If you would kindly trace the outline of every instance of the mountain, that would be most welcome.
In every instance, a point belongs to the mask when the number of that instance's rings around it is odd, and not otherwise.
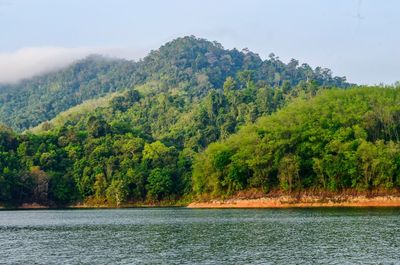
[[[306,65],[298,66],[295,60],[286,65],[273,56],[264,61],[250,51],[224,50],[220,44],[192,37],[184,37],[166,44],[138,62],[89,57],[63,70],[34,78],[38,89],[23,90],[35,81],[27,80],[17,85],[4,87],[2,93],[13,99],[2,104],[2,111],[9,109],[8,125],[13,125],[12,119],[28,114],[37,117],[34,109],[42,109],[47,119],[34,129],[19,134],[6,127],[0,127],[0,203],[6,204],[37,203],[56,206],[80,203],[116,205],[141,202],[174,201],[196,195],[212,194],[223,195],[249,188],[276,187],[277,165],[262,164],[263,160],[280,164],[278,154],[287,155],[289,159],[299,159],[301,153],[294,144],[285,149],[286,138],[304,129],[307,134],[302,136],[304,141],[308,135],[315,137],[303,127],[293,127],[297,118],[308,127],[341,115],[342,97],[350,110],[342,113],[356,125],[363,126],[364,120],[351,120],[354,114],[369,109],[363,108],[350,101],[356,90],[342,78],[332,77],[329,70],[313,69]],[[364,105],[373,104],[373,95],[382,97],[375,106],[391,106],[397,94],[374,88],[366,92]],[[257,149],[252,145],[258,141],[253,135],[264,136],[271,132],[271,141],[278,149]],[[61,82],[62,77],[76,85],[60,89],[47,90],[46,84]],[[43,105],[46,100],[59,108],[50,115]],[[255,126],[266,119],[279,119],[274,123],[259,128]],[[40,115],[29,126],[19,123],[19,130],[35,125],[44,118]],[[336,108],[317,100],[328,96]],[[336,123],[328,129],[334,133],[345,124]],[[304,108],[303,105],[318,103],[319,109]],[[378,120],[396,115],[386,108],[387,116],[379,116]],[[277,159],[267,160],[271,153],[277,152]],[[309,173],[299,164],[302,170],[292,174]],[[314,157],[310,155],[305,161],[310,164]],[[260,147],[269,148],[268,141]],[[314,186],[299,186],[295,188],[309,188]],[[107,85],[96,85],[103,80]],[[314,119],[307,120],[308,112]],[[62,112],[69,104],[74,106]],[[44,100],[34,101],[35,96]],[[23,105],[30,100],[33,104]],[[236,146],[231,147],[234,138]],[[372,143],[376,140],[365,139]],[[14,109],[17,101],[20,105]],[[377,127],[371,131],[377,133]]]
[[[64,69],[42,75],[13,84],[6,84],[0,85],[0,122],[18,131],[23,131],[53,118],[58,114],[87,100],[97,98],[116,91],[122,91],[138,85],[156,83],[151,87],[153,91],[178,91],[189,94],[193,97],[203,98],[210,89],[222,88],[224,82],[228,76],[235,77],[239,72],[250,71],[243,78],[251,77],[254,82],[263,82],[272,87],[278,87],[284,85],[292,87],[302,81],[313,80],[319,85],[327,86],[348,87],[344,77],[333,77],[330,70],[318,67],[313,70],[308,64],[299,65],[298,61],[292,59],[287,65],[273,55],[264,61],[256,54],[245,49],[241,51],[224,49],[221,44],[190,36],[176,39],[151,52],[142,60],[137,62],[92,56],[77,62]]]

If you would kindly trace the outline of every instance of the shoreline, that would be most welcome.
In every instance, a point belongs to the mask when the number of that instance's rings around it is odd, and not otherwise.
[[[0,210],[18,210],[63,209],[112,209],[135,208],[154,208],[177,207],[182,207],[192,209],[202,209],[241,208],[309,208],[350,207],[400,207],[400,194],[393,194],[391,195],[377,195],[373,196],[367,195],[333,195],[329,196],[311,195],[294,196],[284,195],[266,196],[249,198],[243,197],[237,198],[219,199],[187,202],[183,203],[182,202],[144,203],[127,203],[119,206],[103,204],[92,204],[80,203],[72,205],[68,205],[63,207],[54,207],[46,205],[42,205],[35,203],[26,203],[16,207],[10,207],[0,206]]]
[[[235,199],[217,200],[192,202],[186,208],[201,209],[209,209],[216,208],[214,209],[229,208],[315,208],[320,207],[324,208],[335,207],[400,207],[400,196],[377,196],[371,197],[363,195],[358,195],[356,196],[334,196],[327,198],[323,198],[316,196],[303,196],[298,198],[290,196],[265,197],[254,199]]]
[[[67,210],[80,209],[117,209],[140,208],[153,208],[182,207],[186,207],[189,203],[184,204],[180,202],[170,203],[172,202],[166,203],[167,202],[158,203],[150,202],[148,203],[128,203],[122,204],[118,206],[117,205],[82,203],[78,203],[70,205],[61,206],[57,206],[43,205],[36,203],[25,203],[21,205],[8,207],[4,206],[0,206],[0,210],[47,210],[45,209],[52,210],[63,209]]]

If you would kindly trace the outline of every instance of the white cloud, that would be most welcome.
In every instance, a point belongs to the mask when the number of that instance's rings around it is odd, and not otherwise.
[[[20,49],[14,52],[0,52],[0,83],[13,83],[25,78],[28,78],[40,74],[56,70],[66,66],[77,60],[85,57],[90,54],[101,54],[106,56],[130,59],[137,59],[143,57],[147,52],[143,50],[137,50],[118,48],[90,48],[86,47],[78,48],[48,47],[32,47]]]

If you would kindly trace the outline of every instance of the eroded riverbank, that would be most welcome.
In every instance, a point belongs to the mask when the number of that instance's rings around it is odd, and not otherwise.
[[[4,209],[8,208],[13,209],[43,209],[50,208],[54,209],[61,208],[77,209],[92,208],[149,208],[172,207],[203,208],[300,208],[323,207],[400,207],[400,194],[396,193],[390,194],[377,194],[373,195],[369,194],[324,194],[308,194],[294,195],[272,194],[268,195],[264,194],[251,194],[247,193],[239,194],[234,197],[214,199],[204,199],[196,201],[185,200],[179,201],[143,202],[132,202],[119,205],[103,203],[79,203],[62,207],[42,205],[35,203],[30,204],[26,203],[15,207],[0,207]]]
[[[362,196],[348,196],[344,197],[340,196],[335,196],[327,198],[322,198],[318,196],[311,196],[293,197],[289,196],[267,197],[252,199],[237,199],[217,200],[193,202],[186,207],[191,208],[298,208],[321,207],[400,207],[400,196],[375,196],[373,197],[361,195]]]

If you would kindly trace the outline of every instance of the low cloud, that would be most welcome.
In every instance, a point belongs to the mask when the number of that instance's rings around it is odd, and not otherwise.
[[[14,83],[22,79],[33,77],[33,76],[60,69],[79,59],[83,58],[91,54],[100,54],[111,57],[130,59],[137,59],[143,57],[147,52],[143,50],[138,50],[115,48],[74,48],[52,47],[33,47],[29,48],[25,48],[9,53],[0,52],[0,83]]]

